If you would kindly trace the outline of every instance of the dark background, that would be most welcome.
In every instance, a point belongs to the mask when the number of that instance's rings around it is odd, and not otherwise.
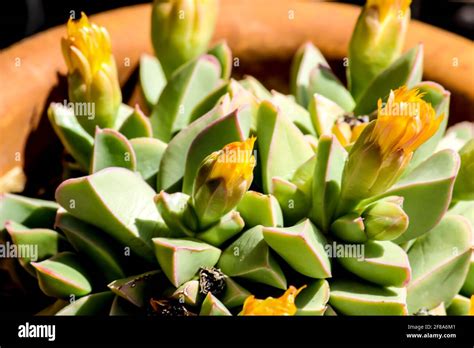
[[[64,24],[69,16],[69,11],[74,10],[78,14],[82,11],[91,14],[129,5],[150,2],[143,0],[65,0],[61,1],[45,0],[1,0],[0,5],[0,48],[4,48],[21,39],[35,33],[57,25]],[[474,38],[474,0],[412,0],[412,17],[459,34],[472,39]],[[366,0],[345,0],[339,2],[344,2],[362,5]],[[279,0],[268,0],[269,4]],[[226,0],[230,2],[239,0]]]

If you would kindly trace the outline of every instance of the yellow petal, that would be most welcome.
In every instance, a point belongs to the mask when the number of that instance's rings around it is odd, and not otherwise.
[[[264,300],[255,299],[253,295],[248,297],[245,301],[241,312],[239,315],[249,316],[256,315],[285,316],[294,315],[297,310],[295,303],[296,296],[307,286],[305,285],[298,289],[293,286],[289,287],[282,296],[277,299],[270,297]]]
[[[212,180],[220,178],[224,179],[227,187],[237,186],[244,181],[248,181],[252,177],[255,164],[255,158],[252,153],[256,138],[252,137],[243,142],[234,142],[227,145],[219,152],[208,179]]]
[[[474,295],[472,295],[471,298],[470,302],[470,306],[469,315],[474,316]]]
[[[389,158],[391,154],[402,150],[405,155],[412,153],[432,136],[438,130],[444,115],[437,117],[432,105],[422,99],[423,95],[418,89],[414,89],[410,90],[404,86],[391,92],[385,107],[380,99],[378,103],[378,117],[373,131],[370,140],[378,144],[382,152],[384,158]]]

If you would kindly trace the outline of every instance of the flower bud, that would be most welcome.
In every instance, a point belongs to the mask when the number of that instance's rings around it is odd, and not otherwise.
[[[277,298],[269,297],[264,300],[255,299],[253,295],[248,297],[243,304],[243,308],[239,315],[244,316],[290,316],[295,315],[297,309],[295,302],[296,297],[306,286],[297,289],[293,286],[290,286],[281,297]]]
[[[409,218],[403,210],[401,206],[388,200],[382,200],[371,205],[363,212],[362,217],[364,218],[365,230],[368,238],[381,241],[389,240],[393,240],[397,238],[407,230],[409,222]]]
[[[404,43],[407,28],[410,18],[410,7],[411,0],[367,0],[366,4],[362,10],[357,22],[350,42],[349,51],[349,83],[352,94],[356,101],[377,75],[387,68],[390,64],[400,56]]]
[[[332,234],[342,241],[352,243],[363,243],[367,241],[367,236],[365,230],[365,226],[362,217],[355,213],[351,213],[346,215],[339,218],[333,222],[330,229]]]
[[[114,125],[119,107],[122,101],[122,97],[117,74],[116,64],[111,49],[110,37],[106,29],[95,24],[91,24],[84,12],[78,21],[70,19],[67,25],[67,37],[61,40],[63,54],[68,70],[69,100],[76,105],[75,109],[78,120],[85,130],[94,135],[96,126],[103,128],[110,128]],[[85,106],[89,112],[85,114]],[[93,115],[89,114],[93,110]]]
[[[249,188],[253,179],[253,169],[255,165],[255,158],[252,154],[255,138],[253,137],[243,142],[235,142],[227,145],[221,150],[213,153],[204,159],[199,169],[194,183],[193,192],[193,203],[201,228],[205,228],[216,222],[223,216],[236,207]]]
[[[413,152],[436,132],[444,116],[436,117],[435,112],[431,105],[423,100],[417,89],[408,90],[405,86],[391,92],[385,107],[379,99],[377,120],[368,124],[351,149],[344,170],[342,178],[341,199],[339,204],[338,213],[342,214],[351,210],[363,199],[381,194],[391,187],[398,179],[412,158]]]
[[[168,79],[176,69],[186,62],[195,58],[205,51],[212,37],[217,17],[218,7],[218,0],[155,0],[152,9],[152,41],[155,53],[159,60]]]

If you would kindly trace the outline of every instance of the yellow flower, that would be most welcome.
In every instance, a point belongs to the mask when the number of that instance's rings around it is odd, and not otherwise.
[[[422,99],[423,95],[418,89],[409,90],[404,86],[391,92],[386,105],[384,107],[380,98],[378,102],[378,115],[375,127],[369,139],[369,142],[375,142],[380,146],[384,159],[389,158],[392,154],[402,152],[406,156],[410,156],[416,149],[433,135],[438,129],[443,118],[443,114],[437,118],[433,107]]]
[[[255,296],[249,296],[245,301],[242,310],[239,315],[246,316],[291,316],[295,314],[297,310],[295,303],[295,297],[307,286],[305,285],[298,289],[293,286],[289,287],[282,296],[277,299],[270,297],[264,300],[255,299]]]
[[[67,24],[67,38],[62,38],[62,48],[64,57],[70,73],[78,70],[86,80],[91,81],[93,76],[102,68],[107,68],[113,60],[109,35],[105,28],[90,23],[86,15],[83,12],[80,19],[76,21],[70,18]]]
[[[380,21],[383,22],[388,15],[395,15],[399,16],[399,15],[403,16],[411,4],[411,0],[367,0],[366,7],[369,8],[375,8],[378,10],[380,17]]]
[[[69,98],[72,103],[89,103],[94,106],[94,115],[76,115],[81,124],[89,133],[93,133],[97,125],[103,128],[112,127],[114,123],[118,109],[122,100],[115,61],[112,54],[110,38],[106,29],[95,24],[91,24],[83,12],[79,20],[69,19],[67,26],[67,37],[62,39],[61,43],[63,55],[68,69]]]
[[[340,118],[342,119],[337,120],[332,128],[332,132],[336,137],[342,146],[345,147],[351,144],[356,141],[362,132],[368,124],[366,120],[360,120],[355,118],[346,120],[345,118]]]
[[[342,214],[355,207],[360,200],[383,193],[395,183],[411,160],[414,151],[436,133],[444,116],[437,116],[433,107],[422,99],[422,94],[416,89],[408,90],[405,86],[391,92],[386,105],[379,99],[377,120],[369,123],[352,147],[344,171],[342,180],[341,197],[339,204],[338,212]]]
[[[243,142],[236,142],[226,145],[219,153],[208,177],[208,180],[212,180],[220,178],[224,178],[227,188],[238,186],[243,181],[248,182],[250,185],[251,180],[249,180],[253,175],[253,171],[255,164],[255,158],[252,153],[252,152],[256,138],[252,137]]]
[[[470,302],[470,306],[469,315],[474,316],[474,295],[472,295],[471,298]]]
[[[214,152],[203,160],[199,168],[194,182],[193,191],[193,205],[202,229],[217,221],[226,214],[235,208],[251,185],[253,178],[253,170],[255,166],[255,158],[252,153],[253,148],[256,138],[252,137],[243,142],[236,142],[226,145],[222,150]]]

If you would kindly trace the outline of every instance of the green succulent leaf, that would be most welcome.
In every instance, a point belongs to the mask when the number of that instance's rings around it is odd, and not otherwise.
[[[338,119],[344,115],[344,111],[341,107],[331,100],[322,95],[316,93],[312,96],[311,96],[308,108],[310,115],[311,120],[315,130],[318,136],[320,137],[324,134],[332,134],[332,129],[335,123]]]
[[[389,241],[368,241],[364,246],[364,253],[363,257],[351,256],[336,258],[343,267],[361,278],[379,285],[386,286],[403,287],[410,281],[411,271],[407,255],[403,249],[397,245]]]
[[[92,286],[89,278],[83,266],[79,261],[77,256],[70,252],[62,252],[48,259],[38,262],[31,262],[31,265],[36,269],[39,286],[42,291],[48,296],[65,299],[70,299],[71,294],[77,297],[88,295],[92,290]]]
[[[406,288],[382,287],[376,285],[372,285],[368,283],[358,282],[351,280],[338,279],[330,284],[331,290],[329,304],[339,313],[346,315],[408,315],[406,303]]]
[[[367,241],[367,235],[365,232],[365,228],[364,224],[363,219],[359,214],[354,213],[350,213],[339,218],[333,222],[330,228],[330,232],[335,236],[344,242],[353,243],[363,243]]]
[[[269,90],[262,85],[257,79],[252,76],[247,75],[244,79],[239,81],[239,82],[244,88],[252,93],[257,99],[261,101],[265,100],[269,100],[273,97]]]
[[[226,277],[225,280],[226,286],[223,294],[221,298],[222,303],[228,308],[232,308],[237,307],[243,305],[244,301],[252,294],[236,282],[230,277]]]
[[[270,249],[264,239],[262,231],[263,226],[256,226],[243,233],[240,237],[224,250],[218,264],[223,273],[232,277],[239,277],[256,282],[266,284],[281,289],[287,289],[287,284],[286,279],[279,265],[270,253]]]
[[[277,107],[268,101],[261,102],[257,120],[257,135],[258,147],[262,172],[263,190],[264,193],[272,193],[271,189],[273,177],[279,177],[286,180],[291,179],[298,168],[312,157],[314,153],[311,147],[306,141],[300,130],[284,115],[278,111]]]
[[[310,90],[310,85],[311,71],[312,71],[319,66],[328,67],[330,66],[320,51],[311,42],[307,42],[298,49],[293,59],[290,76],[290,88],[291,92],[295,97],[298,103],[304,107],[308,106],[311,95]]]
[[[157,103],[160,96],[167,83],[166,77],[159,61],[156,57],[147,54],[143,54],[140,58],[139,69],[139,76],[141,89],[144,97],[147,104],[150,109]]]
[[[155,248],[156,257],[161,268],[172,284],[177,287],[192,279],[201,267],[213,267],[217,262],[221,254],[220,250],[208,244],[202,242],[185,239],[155,238],[153,240]]]
[[[347,157],[347,152],[333,135],[324,135],[319,139],[318,151],[316,157],[316,162],[313,180],[312,195],[312,205],[310,215],[313,222],[324,232],[328,231],[331,222],[336,210],[340,191],[343,170]]]
[[[18,253],[22,250],[27,252],[23,252],[17,256],[20,263],[28,272],[34,276],[36,276],[36,269],[29,264],[32,262],[42,261],[53,256],[59,252],[64,251],[70,248],[65,238],[55,231],[49,229],[35,228],[31,229],[25,226],[12,221],[7,221],[5,224],[5,228],[10,236],[13,243],[18,246]]]
[[[126,278],[116,280],[108,284],[109,289],[114,293],[137,307],[143,308],[148,305],[147,301],[150,297],[162,292],[163,292],[163,285],[166,280],[162,272],[158,270],[154,270],[138,275],[131,276]]]
[[[230,316],[232,315],[222,302],[218,299],[210,292],[206,295],[206,296],[202,304],[202,305],[199,316]]]
[[[50,316],[54,315],[63,308],[67,306],[70,302],[61,299],[57,299],[54,303],[47,307],[43,309],[39,312],[34,315],[36,316]]]
[[[84,171],[88,171],[90,167],[90,163],[92,155],[94,140],[92,136],[86,131],[82,127],[75,116],[72,110],[65,107],[61,104],[52,103],[48,109],[48,117],[55,132],[60,139],[67,152],[75,159]]]
[[[266,195],[253,191],[247,191],[237,207],[237,210],[240,214],[245,222],[245,225],[249,228],[258,225],[277,227],[283,227],[283,218],[281,209],[278,202],[274,196],[270,195]]]
[[[331,265],[327,254],[325,248],[327,241],[323,234],[307,219],[301,223],[292,227],[283,228],[267,227],[263,227],[263,236],[267,244],[291,266],[296,271],[306,276],[313,278],[327,278],[331,277]]]
[[[101,316],[108,315],[112,302],[114,298],[114,294],[110,291],[104,291],[106,292],[97,293],[85,296],[72,303],[58,311],[55,315],[58,316]]]
[[[30,228],[53,228],[55,220],[56,212],[59,207],[57,203],[50,201],[36,199],[8,193],[0,193],[0,229],[3,229],[6,221],[11,220],[21,224]]]
[[[294,184],[278,177],[272,177],[272,189],[273,195],[277,200],[283,213],[285,224],[290,225],[294,224],[303,218],[307,213],[309,209],[310,201],[309,197]]]
[[[421,80],[423,69],[423,47],[421,44],[402,55],[385,70],[376,77],[356,101],[357,104],[353,112],[357,115],[371,114],[377,107],[377,102],[379,98],[385,99],[389,94],[390,91],[404,85],[411,88],[418,84]]]
[[[242,109],[238,109],[230,114],[215,121],[202,130],[195,138],[190,146],[186,159],[185,169],[183,181],[183,192],[192,195],[195,178],[202,161],[213,152],[221,150],[226,145],[232,142],[239,141],[244,141],[249,135],[251,120],[251,115]]]
[[[220,85],[219,85],[211,92],[199,103],[195,106],[191,114],[190,119],[190,123],[194,122],[201,117],[205,115],[218,105],[223,98],[229,91],[230,83],[225,83]]]
[[[460,290],[466,277],[472,254],[472,233],[470,224],[465,218],[458,216],[446,216],[437,226],[428,233],[418,238],[408,252],[409,259],[412,270],[412,279],[408,285],[408,294],[407,301],[409,312],[414,313],[424,307],[430,309],[437,307],[442,302],[449,303]]]
[[[163,219],[167,225],[169,227],[173,237],[183,237],[187,236],[190,237],[194,236],[197,226],[197,220],[190,204],[190,198],[188,195],[181,193],[177,193],[169,194],[162,190],[154,199],[158,210]]]
[[[160,165],[160,169],[157,178],[157,190],[175,191],[180,189],[179,184],[183,177],[185,172],[186,161],[182,160],[187,158],[191,145],[196,137],[211,124],[223,116],[223,109],[219,105],[195,121],[176,135],[169,143],[163,155]]]
[[[120,127],[119,132],[129,139],[144,137],[152,137],[153,133],[152,129],[151,124],[148,117],[147,118],[137,105],[133,111]]]
[[[465,295],[468,296],[472,296],[474,293],[474,251],[473,253],[470,260],[470,262],[468,272],[466,276],[465,280],[460,292]]]
[[[446,309],[447,315],[452,316],[465,316],[469,315],[470,303],[470,299],[461,295],[456,295],[449,305]]]
[[[377,200],[383,197],[394,196],[399,196],[403,197],[403,209],[409,218],[409,224],[408,228],[395,242],[399,244],[420,236],[432,229],[440,220],[447,210],[451,200],[452,190],[459,167],[459,156],[451,150],[444,150],[436,153],[418,166],[408,175],[383,194],[370,200]]]
[[[151,116],[151,121],[153,128],[153,132],[155,137],[165,142],[169,142],[174,133],[184,128],[189,124],[191,113],[196,105],[204,98],[213,91],[220,79],[221,73],[220,63],[214,56],[204,55],[197,59],[189,62],[182,66],[172,75],[153,110]]]
[[[112,302],[109,313],[109,316],[136,316],[141,314],[140,311],[137,306],[134,305],[123,298],[117,295],[116,294]]]
[[[293,96],[287,96],[272,90],[272,95],[271,102],[280,109],[281,113],[287,117],[300,129],[303,134],[309,134],[316,135],[315,129],[314,129],[309,112],[295,101]]]
[[[309,79],[308,92],[309,93],[308,98],[309,98],[316,93],[327,98],[335,103],[347,112],[351,112],[354,108],[356,104],[350,93],[332,71],[330,67],[325,65],[320,64],[311,70]]]
[[[330,290],[328,282],[323,279],[312,281],[306,288],[301,291],[296,298],[295,303],[297,307],[296,315],[303,316],[323,316],[327,308],[327,304],[329,300],[330,294]]]
[[[136,171],[140,173],[143,179],[154,188],[156,182],[161,160],[167,148],[167,144],[155,138],[137,138],[129,140],[134,151],[136,159]]]
[[[455,151],[459,151],[467,142],[474,138],[474,122],[465,121],[456,124],[448,129],[445,135],[441,140],[438,145],[437,150],[450,149]]]
[[[224,80],[229,80],[231,76],[232,70],[232,52],[226,41],[222,41],[217,44],[210,49],[207,53],[213,56],[219,61],[221,68],[221,78]]]
[[[132,171],[136,171],[136,158],[135,153],[129,141],[120,133],[111,129],[105,129],[103,130],[96,128],[95,140],[90,173],[95,173],[103,169],[110,167],[120,167],[128,169]]]
[[[453,193],[453,200],[474,200],[474,139],[472,139],[464,145],[459,152],[461,160],[461,164],[458,175],[457,175]]]
[[[125,277],[125,273],[122,266],[124,260],[120,255],[118,246],[102,231],[93,226],[86,223],[76,218],[62,209],[59,210],[56,221],[56,226],[62,230],[67,238],[79,255],[85,255],[96,268],[96,272],[100,272],[107,283],[117,279]],[[122,259],[122,263],[118,261]]]
[[[179,301],[188,305],[195,306],[201,301],[203,296],[200,292],[200,285],[199,280],[191,280],[186,282],[180,286],[172,293],[171,297]]]
[[[210,227],[206,230],[196,235],[197,238],[207,243],[217,247],[221,245],[242,231],[245,225],[244,221],[239,213],[235,211],[231,211],[220,219],[220,221]]]
[[[153,262],[155,261],[151,239],[168,230],[156,208],[153,199],[156,193],[135,173],[123,168],[108,168],[101,171],[85,177],[70,179],[62,183],[56,191],[56,200],[60,205],[75,217],[102,229],[125,247],[128,247],[143,259]]]

